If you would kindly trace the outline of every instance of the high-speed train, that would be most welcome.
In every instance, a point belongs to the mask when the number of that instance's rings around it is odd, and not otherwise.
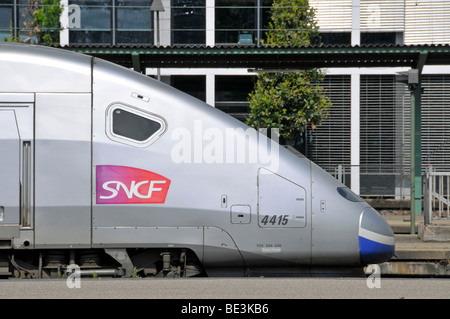
[[[382,216],[342,184],[312,162],[230,116],[178,90],[134,71],[97,58],[60,49],[32,45],[3,43],[0,49],[0,275],[30,278],[57,277],[75,266],[84,275],[181,277],[198,276],[248,276],[260,274],[300,272],[322,267],[341,267],[358,268],[387,261],[393,256],[395,244],[393,232]]]

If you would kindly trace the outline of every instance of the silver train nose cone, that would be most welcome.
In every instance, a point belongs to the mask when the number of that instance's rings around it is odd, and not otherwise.
[[[394,234],[391,228],[384,218],[380,215],[372,208],[367,208],[361,213],[359,225],[359,243],[361,264],[364,265],[381,263],[390,260],[394,253],[395,249],[395,239]]]

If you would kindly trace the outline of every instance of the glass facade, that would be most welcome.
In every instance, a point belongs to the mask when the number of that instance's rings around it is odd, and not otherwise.
[[[349,32],[321,32],[319,38],[312,44],[320,44],[316,42],[320,42],[324,45],[350,45],[351,43],[351,33]]]
[[[401,40],[401,33],[391,32],[362,32],[361,35],[361,44],[366,45],[372,45],[393,44],[400,44]]]
[[[11,29],[13,26],[13,14],[14,10],[13,1],[11,0],[0,0],[0,42],[4,41],[6,37],[10,37],[11,35]]]
[[[116,40],[117,43],[153,43],[152,13],[149,8],[150,2],[147,0],[121,0],[116,2],[116,25],[117,23]]]
[[[69,19],[74,19],[73,24],[70,29],[69,37],[69,43],[92,43],[107,44],[112,43],[112,21],[111,17],[112,11],[111,1],[105,0],[85,1],[87,0],[70,0],[69,15]],[[79,11],[75,17],[70,13]]]
[[[69,0],[69,43],[117,44],[139,44],[144,43],[153,44],[152,14],[150,10],[151,1],[147,0],[74,0]]]
[[[249,110],[249,105],[248,96],[254,86],[255,80],[255,76],[243,76],[221,75],[217,75],[215,78],[215,107],[243,121],[244,121],[248,114]]]
[[[18,38],[22,42],[27,42],[31,43],[35,42],[34,31],[34,26],[32,26],[33,14],[34,11],[39,8],[41,0],[32,1],[28,0],[0,0],[0,42],[11,40],[14,38]]]
[[[264,39],[264,35],[269,21],[270,16],[271,0],[264,0],[260,1],[256,0],[215,0],[215,42],[218,44],[252,44],[257,43],[258,39]]]
[[[202,101],[206,101],[206,76],[202,75],[181,75],[175,76],[175,75],[171,77],[170,85],[174,87]]]
[[[205,0],[172,0],[171,5],[171,20],[172,44],[205,44],[206,40],[206,13]]]

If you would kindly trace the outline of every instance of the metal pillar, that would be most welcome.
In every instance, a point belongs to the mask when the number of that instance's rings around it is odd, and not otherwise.
[[[421,87],[420,82],[411,89],[411,134],[410,138],[411,148],[410,152],[411,170],[410,168],[411,176],[411,234],[415,234],[415,216],[420,215],[422,211],[422,187],[421,164]]]
[[[164,7],[161,1],[162,0],[153,0],[151,5],[150,8],[150,12],[154,13],[154,19],[156,19],[152,22],[155,23],[156,20],[155,34],[156,42],[156,46],[159,47],[160,45],[160,22],[159,13],[165,11]],[[160,69],[158,66],[157,71],[157,80],[159,81],[161,80]],[[145,71],[144,69],[144,73],[145,75]]]
[[[410,162],[411,184],[410,189],[411,193],[410,200],[411,224],[411,234],[415,234],[415,217],[422,214],[422,176],[421,139],[421,96],[422,92],[421,81],[421,75],[428,53],[426,52],[420,52],[416,69],[411,69],[408,73],[408,86],[411,93],[411,139]]]

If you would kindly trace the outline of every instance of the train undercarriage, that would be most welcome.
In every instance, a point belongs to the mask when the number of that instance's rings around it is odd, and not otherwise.
[[[203,276],[206,275],[195,253],[188,249],[140,249],[76,249],[20,250],[11,250],[0,252],[0,277],[7,278],[27,278],[31,279],[64,278],[77,271],[80,276],[96,278],[101,276],[112,277],[156,277],[179,278],[186,277]]]

